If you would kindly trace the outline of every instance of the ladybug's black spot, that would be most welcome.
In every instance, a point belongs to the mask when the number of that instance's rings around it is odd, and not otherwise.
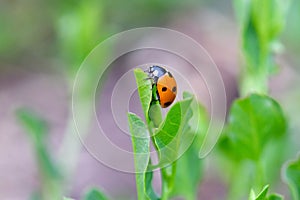
[[[173,103],[171,102],[168,102],[164,103],[164,106],[167,107]]]
[[[162,92],[164,92],[168,90],[166,89],[168,88],[164,87],[162,88]]]
[[[169,77],[173,78],[172,74],[169,72],[168,73]]]
[[[175,93],[177,90],[176,86],[175,85],[172,89],[172,93],[173,91]]]

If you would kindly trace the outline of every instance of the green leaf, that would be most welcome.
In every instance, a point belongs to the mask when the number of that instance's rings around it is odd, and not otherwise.
[[[269,185],[266,185],[258,195],[256,196],[254,191],[252,190],[251,190],[249,198],[249,200],[283,200],[283,197],[280,195],[276,194],[272,194],[267,196],[268,191],[269,187]]]
[[[252,92],[267,93],[268,91],[268,75],[277,71],[278,71],[277,66],[274,60],[274,54],[276,51],[276,42],[278,45],[278,38],[283,29],[287,7],[289,1],[279,0],[234,0],[235,12],[241,28],[241,36],[243,56],[244,56],[246,69],[244,72],[241,87],[241,92],[243,96]]]
[[[268,196],[268,200],[283,200],[284,199],[283,196],[276,194],[272,194]]]
[[[190,107],[193,97],[191,97],[178,102],[172,106],[168,113],[165,119],[157,131],[155,132],[154,139],[159,152],[160,164],[162,165],[169,164],[176,160],[178,157],[182,143],[187,145],[188,141],[190,145],[193,138],[190,140],[186,140],[182,136],[190,130],[189,121],[193,114],[191,106]]]
[[[109,198],[104,195],[103,192],[102,192],[99,190],[95,188],[93,189],[92,189],[85,194],[83,200],[108,200]]]
[[[150,138],[148,130],[146,126],[142,120],[136,115],[132,113],[128,113],[129,126],[132,139],[133,151],[135,155],[135,162],[136,172],[145,172],[147,168],[150,155],[149,153],[150,143]]]
[[[242,99],[236,100],[233,104],[230,111],[229,118],[228,126],[226,130],[227,144],[232,147],[231,154],[241,158],[249,158],[257,161],[260,158],[266,144],[273,139],[281,136],[285,133],[286,127],[286,122],[282,111],[280,105],[276,101],[269,97],[263,95],[254,94]]]
[[[197,199],[197,192],[199,183],[202,177],[203,169],[203,162],[199,158],[199,150],[203,142],[203,138],[206,132],[208,125],[208,121],[206,112],[203,106],[195,100],[191,103],[191,107],[193,111],[193,115],[190,121],[191,127],[189,134],[194,136],[193,142],[186,152],[176,161],[177,166],[173,189],[171,193],[172,196],[181,196],[188,200]],[[192,97],[192,95],[185,92],[183,97],[187,98]],[[186,173],[190,171],[191,173]]]
[[[261,42],[266,43],[271,41],[277,37],[282,30],[285,22],[285,16],[287,8],[288,2],[290,1],[276,0],[266,0],[262,1],[258,0],[252,0],[252,16],[258,33],[261,39]]]
[[[251,73],[256,72],[257,74],[258,69],[260,66],[260,57],[261,51],[260,46],[260,42],[256,31],[252,20],[250,19],[243,33],[243,49],[247,65],[249,71],[248,73],[253,72]]]
[[[137,116],[136,115],[132,113],[128,113],[128,118],[130,131],[132,139],[132,143],[133,147],[134,157],[136,176],[136,182],[138,199],[153,199],[154,193],[152,189],[151,181],[152,179],[152,172],[147,172],[147,167],[149,162],[150,156],[149,147],[150,149],[150,136],[147,128],[143,121]],[[150,193],[149,195],[147,194]]]
[[[236,16],[237,19],[239,24],[241,27],[243,29],[249,19],[250,8],[249,4],[250,4],[249,0],[234,0],[233,3]]]
[[[266,185],[258,195],[255,200],[265,200],[268,192],[269,186],[268,184],[267,187]]]
[[[254,191],[252,190],[251,190],[249,198],[249,200],[267,200],[267,195],[269,187],[268,185],[264,187],[260,193],[256,196]]]
[[[272,44],[278,37],[283,28],[285,21],[285,16],[287,8],[288,1],[278,0],[263,0],[265,1],[255,0],[248,1],[242,0],[235,0],[235,8],[236,14],[238,18],[241,23],[243,35],[243,44],[247,60],[245,61],[250,62],[250,67],[268,67],[264,64],[266,64],[268,58],[272,51]]]
[[[300,157],[297,158],[299,159],[290,162],[285,170],[285,177],[291,191],[294,200],[299,199],[300,199]]]
[[[35,113],[25,108],[21,108],[16,111],[16,115],[18,120],[24,128],[34,142],[35,143],[39,143],[37,142],[42,141],[45,136],[48,132],[48,130],[47,123],[39,116]]]
[[[149,118],[153,124],[154,127],[157,128],[158,128],[162,121],[163,121],[161,111],[161,106],[158,104],[153,104],[150,106],[149,113]]]
[[[191,128],[191,132],[195,137],[196,135],[195,141],[199,144],[197,144],[199,147],[198,151],[200,149],[203,142],[203,138],[204,138],[207,132],[209,123],[208,116],[205,107],[198,102],[191,93],[187,92],[183,92],[183,95],[184,99],[193,98],[193,100],[191,104],[191,108],[193,112],[192,118],[191,118],[189,122]]]
[[[61,176],[58,168],[52,159],[50,154],[45,143],[46,137],[48,133],[48,128],[46,122],[39,116],[35,113],[27,109],[23,108],[18,110],[17,109],[16,115],[19,121],[29,135],[32,141],[33,145],[35,149],[36,155],[39,165],[41,172],[50,179],[55,178],[59,179]]]
[[[152,87],[151,80],[149,79],[147,74],[142,70],[138,68],[134,70],[134,72],[135,76],[139,94],[140,100],[144,114],[146,120],[148,120],[148,113],[150,104],[152,100]]]

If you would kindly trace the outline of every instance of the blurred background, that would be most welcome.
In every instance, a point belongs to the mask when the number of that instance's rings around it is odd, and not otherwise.
[[[2,0],[0,4],[0,199],[30,199],[47,178],[42,176],[38,166],[43,160],[36,151],[36,138],[30,136],[19,121],[17,116],[22,117],[25,112],[32,112],[44,120],[47,134],[42,145],[47,147],[45,151],[54,160],[61,160],[65,145],[69,145],[67,136],[72,115],[70,108],[73,81],[77,70],[85,57],[101,41],[119,32],[138,27],[154,26],[170,28],[184,33],[196,40],[206,49],[218,66],[224,80],[228,103],[238,96],[238,77],[240,70],[239,31],[235,18],[231,1],[227,0],[195,1],[168,0],[164,1],[157,0],[145,1],[135,0],[124,3],[123,1],[99,1],[93,0],[85,1],[81,0],[75,1]],[[284,49],[277,58],[281,70],[270,80],[271,95],[275,97],[281,104],[290,121],[289,129],[292,138],[298,139],[296,133],[300,126],[299,117],[300,109],[299,105],[300,97],[299,86],[300,82],[299,71],[300,60],[299,56],[300,50],[300,0],[292,0],[287,17],[287,22],[281,39]],[[69,152],[71,159],[70,174],[64,186],[65,195],[77,200],[88,187],[95,186],[101,188],[113,199],[130,199],[135,198],[135,175],[116,171],[100,164],[79,145],[74,145],[74,151]],[[209,165],[209,160],[206,165],[207,169],[199,188],[199,198],[206,199],[225,199],[227,188],[218,173],[214,173],[214,167]],[[106,74],[113,81],[122,74],[116,67]],[[130,62],[129,58],[123,58],[117,63]],[[18,113],[19,108],[27,108],[22,111]]]

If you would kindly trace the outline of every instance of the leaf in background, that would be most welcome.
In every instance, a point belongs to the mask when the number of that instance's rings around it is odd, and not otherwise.
[[[294,200],[296,200],[300,199],[300,157],[297,158],[299,159],[290,162],[285,170],[285,178],[288,184],[292,194]]]
[[[138,199],[146,199],[150,198],[147,193],[149,192],[151,196],[153,195],[152,191],[151,179],[152,181],[152,172],[147,172],[147,167],[149,162],[150,156],[150,136],[148,132],[148,130],[145,124],[144,123],[139,117],[132,113],[128,113],[128,118],[130,131],[132,139],[132,143],[133,147],[134,157],[136,176],[136,183]]]
[[[272,194],[267,196],[268,191],[269,187],[269,185],[266,185],[258,195],[256,196],[254,191],[252,190],[251,190],[249,198],[249,200],[283,200],[283,197],[280,195],[276,194]]]
[[[285,1],[286,0],[234,0],[235,11],[237,18],[240,23],[241,31],[242,51],[245,61],[246,70],[244,72],[241,87],[241,94],[246,95],[252,92],[267,93],[268,91],[268,78],[269,74],[276,72],[278,68],[274,59],[274,54],[276,51],[276,47],[278,43],[279,36],[283,29],[285,22],[285,17],[289,0]]]
[[[235,0],[233,1],[236,17],[237,19],[239,24],[241,27],[243,29],[249,19],[250,8],[249,3],[250,5],[250,1],[248,0]]]
[[[36,143],[43,140],[43,139],[48,132],[48,129],[47,124],[43,119],[33,112],[27,109],[23,108],[16,110],[16,115],[18,120],[32,139],[34,143]]]
[[[226,132],[227,138],[228,136],[227,144],[229,143],[233,148],[230,154],[235,154],[239,157],[244,158],[249,158],[255,160],[259,159],[264,149],[266,143],[272,139],[281,136],[285,133],[286,127],[286,122],[283,113],[279,104],[274,100],[270,97],[256,94],[254,94],[242,99],[236,100],[233,104],[230,111],[229,118],[228,126]]]
[[[193,98],[188,98],[174,104],[169,111],[165,119],[159,128],[154,135],[154,139],[159,152],[160,164],[162,165],[169,164],[173,161],[175,161],[178,157],[180,145],[183,143],[187,143],[190,142],[184,139],[187,139],[181,136],[190,130],[189,121],[193,114],[191,106],[190,107]]]
[[[254,191],[252,190],[251,189],[249,200],[267,200],[267,194],[269,187],[268,185],[264,187],[260,193],[256,196]]]
[[[102,194],[104,193],[99,190],[95,188],[93,189],[92,189],[85,194],[83,200],[106,200],[110,199],[105,196],[107,195]]]
[[[259,35],[261,42],[265,44],[266,45],[276,38],[282,30],[285,22],[285,16],[286,12],[289,2],[288,0],[266,0],[262,1],[258,0],[252,0],[252,16],[254,23],[256,29]]]
[[[63,200],[74,200],[74,199],[66,197],[63,197]]]
[[[23,108],[18,110],[17,109],[16,115],[18,119],[29,135],[31,139],[35,149],[36,154],[40,169],[43,175],[45,175],[49,178],[54,178],[54,179],[62,177],[61,176],[59,170],[53,161],[48,151],[45,143],[46,137],[48,133],[48,128],[46,123],[43,119],[33,112],[27,109]]]
[[[252,19],[250,18],[244,31],[243,32],[243,48],[244,54],[246,61],[247,65],[245,66],[248,67],[249,71],[253,73],[253,72],[257,71],[260,66],[260,53],[261,55],[260,43],[259,38],[255,29]]]
[[[134,72],[135,76],[139,94],[140,100],[144,114],[146,120],[148,120],[148,113],[150,104],[152,100],[152,87],[151,82],[148,78],[147,74],[142,70],[138,68],[134,70]]]
[[[246,57],[246,63],[251,64],[248,66],[253,68],[267,67],[266,63],[268,59],[272,52],[272,44],[278,37],[283,28],[285,21],[285,16],[288,5],[288,1],[278,0],[266,0],[262,1],[258,0],[253,0],[249,1],[243,0],[235,0],[234,2],[236,14],[238,19],[241,23],[243,35],[243,44],[244,50]]]
[[[276,194],[272,194],[268,196],[268,200],[283,200],[284,199],[283,196]]]

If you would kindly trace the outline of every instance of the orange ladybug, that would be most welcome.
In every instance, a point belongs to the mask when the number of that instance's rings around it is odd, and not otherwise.
[[[162,67],[156,65],[148,68],[147,73],[148,73],[148,77],[153,80],[153,85],[152,89],[156,88],[156,90],[157,100],[159,101],[161,108],[165,108],[171,105],[176,97],[177,91],[177,85],[176,81],[173,76],[169,71]]]

